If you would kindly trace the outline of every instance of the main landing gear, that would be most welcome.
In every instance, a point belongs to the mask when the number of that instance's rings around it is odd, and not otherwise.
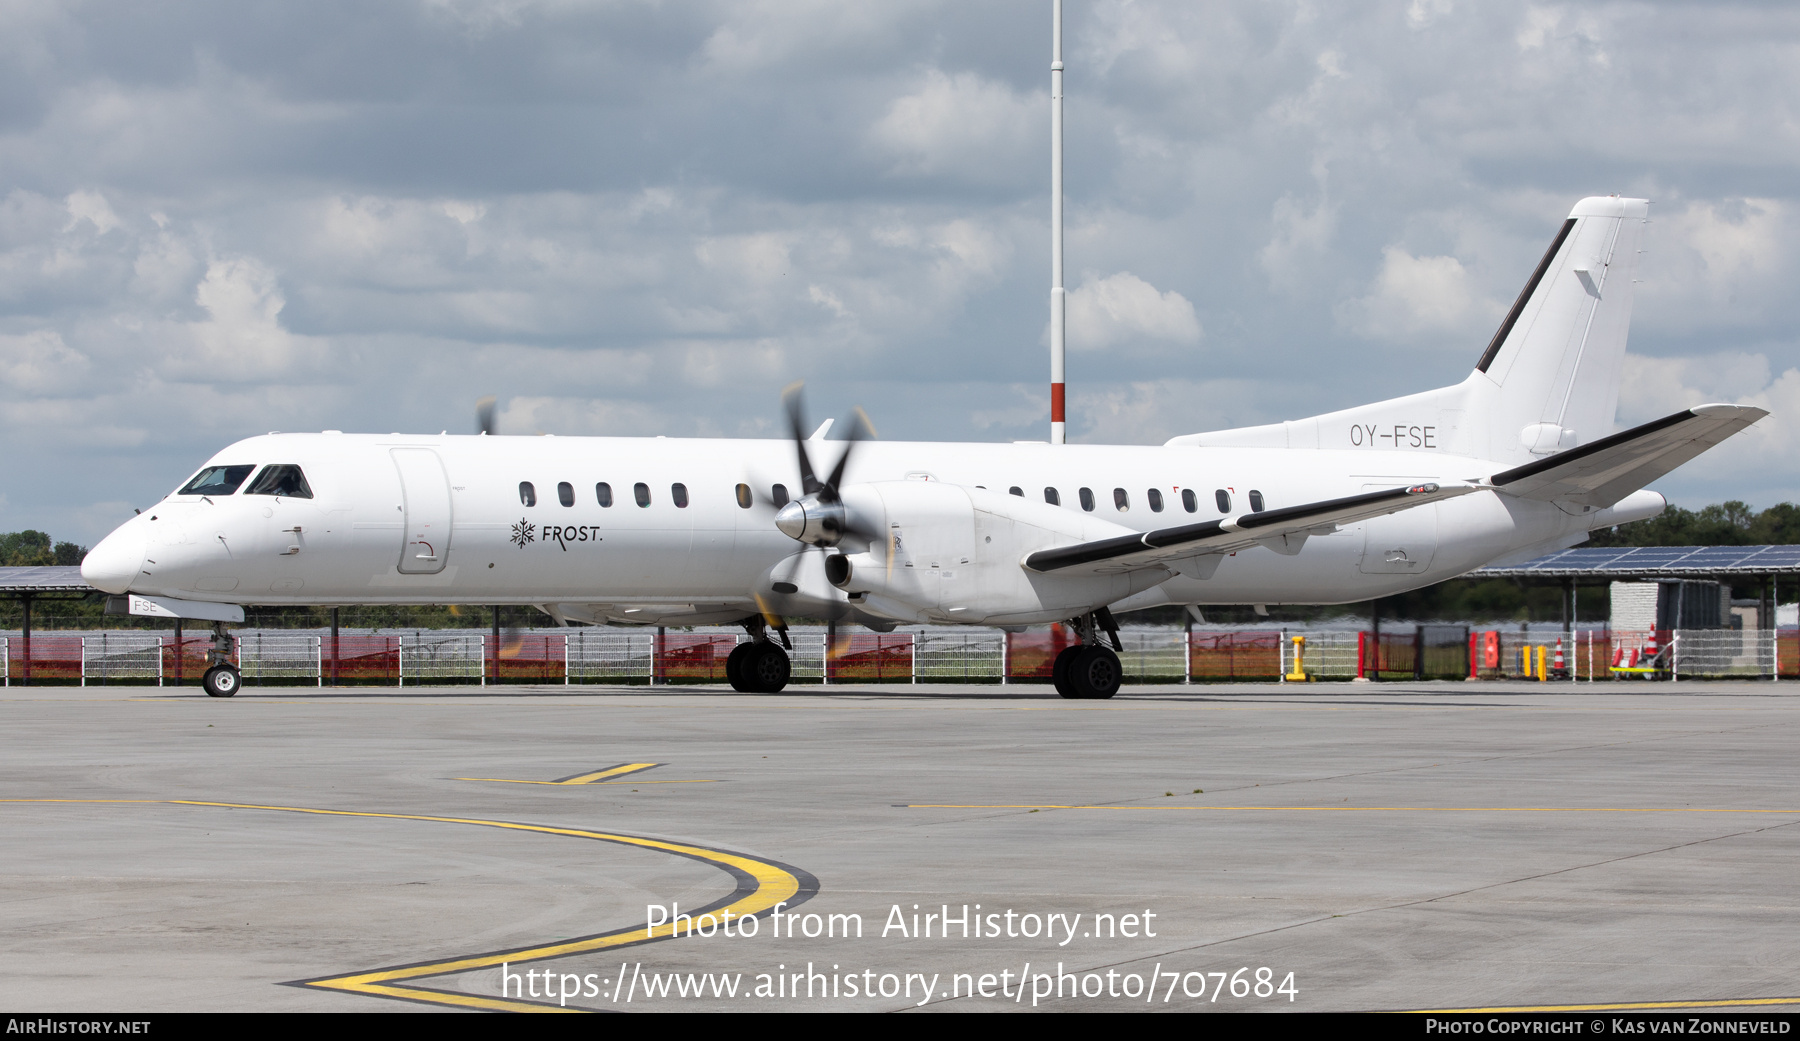
[[[226,698],[233,697],[241,686],[241,675],[236,667],[229,663],[232,641],[222,622],[215,622],[212,646],[207,655],[210,666],[202,676],[202,685],[209,697]]]
[[[791,675],[791,663],[786,651],[771,640],[762,618],[758,617],[744,623],[752,638],[750,642],[740,644],[727,656],[726,667],[727,678],[734,690],[746,693],[776,693],[785,687]],[[783,643],[790,648],[785,627],[777,631]]]
[[[1055,688],[1062,697],[1070,699],[1109,699],[1117,692],[1122,680],[1122,666],[1115,651],[1122,648],[1117,633],[1117,625],[1109,611],[1104,607],[1067,622],[1079,635],[1083,643],[1063,649],[1053,662],[1052,675]],[[1110,649],[1098,642],[1103,629],[1113,645]]]

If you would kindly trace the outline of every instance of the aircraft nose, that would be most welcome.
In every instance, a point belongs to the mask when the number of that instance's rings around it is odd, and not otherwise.
[[[108,536],[86,554],[81,566],[82,579],[95,588],[114,594],[124,594],[139,574],[146,555],[146,546],[141,534],[127,525]]]

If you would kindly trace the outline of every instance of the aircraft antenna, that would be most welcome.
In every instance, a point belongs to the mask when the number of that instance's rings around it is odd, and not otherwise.
[[[1051,220],[1052,286],[1050,296],[1051,405],[1050,444],[1065,444],[1065,343],[1066,293],[1064,285],[1063,234],[1063,74],[1062,45],[1062,0],[1053,0],[1053,51],[1051,68]]]

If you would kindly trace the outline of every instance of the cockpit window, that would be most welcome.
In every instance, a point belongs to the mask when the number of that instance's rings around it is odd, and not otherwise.
[[[245,491],[246,495],[271,495],[310,499],[314,497],[300,467],[294,464],[271,464],[263,469]]]
[[[233,494],[255,468],[254,464],[206,467],[190,480],[177,494],[219,496]]]

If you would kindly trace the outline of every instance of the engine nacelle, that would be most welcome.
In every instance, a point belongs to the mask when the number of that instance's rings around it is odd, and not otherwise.
[[[899,481],[857,485],[843,489],[844,506],[863,534],[875,533],[866,549],[825,558],[826,579],[851,595],[852,603],[863,613],[910,623],[941,622],[1003,624],[1026,624],[1061,620],[1165,582],[1174,573],[1162,567],[1109,575],[1042,575],[1023,568],[1024,556],[1038,550],[1132,533],[1132,529],[1086,514],[989,490],[931,481]]]

